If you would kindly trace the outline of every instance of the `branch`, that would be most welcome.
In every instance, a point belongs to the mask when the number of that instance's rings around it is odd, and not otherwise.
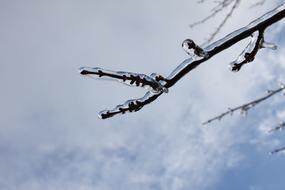
[[[279,148],[274,150],[269,153],[271,154],[275,154],[285,151],[285,147],[281,147],[283,148]]]
[[[269,130],[268,133],[271,133],[276,131],[280,131],[284,129],[285,129],[285,122],[281,122],[279,125],[274,128]]]
[[[285,122],[281,122],[279,125],[272,129],[267,132],[270,133],[283,130],[285,129]],[[275,154],[285,151],[285,147],[281,147],[283,148],[278,148],[270,152],[270,154]]]
[[[276,94],[282,92],[285,88],[284,84],[283,86],[282,84],[281,87],[277,89],[272,91],[268,91],[268,93],[267,95],[260,98],[252,101],[250,102],[234,108],[229,108],[229,110],[217,116],[210,119],[205,122],[201,123],[204,125],[205,125],[217,120],[220,120],[227,115],[233,115],[234,112],[239,111],[243,114],[245,114],[252,108],[258,104],[262,102]]]
[[[129,72],[117,71],[106,70],[98,67],[93,68],[87,67],[80,67],[79,71],[81,75],[89,76],[93,78],[98,79],[113,80],[129,86],[143,87],[144,88],[149,91],[150,91],[155,94],[160,94],[158,93],[163,92],[167,93],[167,88],[163,87],[163,85],[158,81],[162,80],[166,80],[161,76],[156,74],[157,73],[152,73],[149,77],[148,75]]]
[[[192,24],[190,24],[190,28],[192,28],[196,26],[204,23],[209,20],[215,16],[219,13],[221,12],[226,8],[233,3],[233,5],[230,10],[222,21],[216,29],[207,40],[206,43],[207,43],[211,42],[223,27],[229,19],[238,6],[240,2],[240,0],[224,0],[220,2],[218,2],[218,5],[212,9],[212,13],[203,19],[196,22]],[[204,1],[200,1],[199,3],[204,3]]]
[[[99,114],[98,115],[100,119],[105,119],[113,116],[119,114],[124,114],[128,112],[130,113],[133,112],[139,111],[142,107],[151,102],[155,100],[162,92],[158,94],[154,94],[150,92],[147,92],[142,98],[129,100],[124,103],[124,104],[116,106],[113,110],[106,110],[99,112]]]
[[[257,2],[250,6],[250,8],[253,8],[257,6],[262,6],[265,2],[267,0],[261,0]]]
[[[240,70],[243,65],[251,62],[254,60],[257,53],[261,48],[268,48],[276,51],[277,47],[275,44],[268,43],[264,41],[264,31],[262,30],[254,32],[251,36],[251,40],[250,42],[236,60],[229,65],[231,70],[232,71],[236,72]]]
[[[154,94],[151,98],[147,98],[147,101],[139,106],[139,109],[132,109],[132,111],[138,111],[144,106],[154,101],[161,95],[166,92],[174,85],[183,77],[192,70],[201,64],[205,62],[217,54],[223,51],[232,46],[238,42],[246,38],[252,36],[256,32],[263,33],[267,27],[279,21],[285,17],[285,3],[271,11],[242,28],[233,32],[221,39],[211,44],[204,48],[197,46],[188,46],[193,52],[189,58],[185,60],[169,74],[169,76],[165,78],[159,75],[154,74],[149,76],[144,74],[133,73],[127,72],[116,72],[104,70],[102,68],[101,73],[99,68],[94,68],[95,72],[84,69],[80,69],[80,73],[83,75],[91,75],[100,76],[97,78],[101,78],[104,76],[108,78],[119,80],[125,84],[126,82],[130,85],[134,86],[133,83],[137,86],[147,86],[149,91]],[[106,114],[103,118],[107,118],[124,112],[125,110],[119,111],[118,110],[111,114]],[[268,46],[267,44],[263,43],[264,48]]]

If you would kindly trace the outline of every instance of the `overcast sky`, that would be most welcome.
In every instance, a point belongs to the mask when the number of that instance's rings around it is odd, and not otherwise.
[[[129,99],[143,96],[144,90],[125,86],[118,83],[95,80],[78,75],[78,67],[85,66],[136,72],[148,74],[155,72],[166,76],[187,57],[181,46],[182,41],[187,38],[193,39],[198,43],[203,43],[217,27],[226,12],[193,29],[188,28],[190,24],[208,15],[214,3],[197,4],[197,0],[146,0],[142,1],[134,0],[52,0],[48,1],[38,0],[0,0],[0,84],[1,88],[0,111],[0,189],[7,190],[182,190],[230,190],[284,190],[285,185],[284,176],[284,155],[269,156],[268,152],[276,148],[285,146],[284,133],[279,133],[269,136],[263,131],[285,120],[284,98],[280,94],[250,111],[246,118],[237,114],[207,126],[201,126],[202,122],[230,107],[236,106],[264,95],[266,90],[278,88],[278,82],[285,82],[284,71],[285,67],[284,20],[274,25],[265,34],[267,41],[274,41],[279,47],[278,51],[261,50],[254,62],[243,67],[240,73],[231,73],[227,65],[236,58],[245,46],[247,41],[242,42],[211,59],[186,76],[156,101],[136,113],[119,116],[106,120],[98,120],[97,113],[102,110],[113,108]],[[263,7],[249,8],[253,2],[244,0],[217,37],[222,37],[228,33],[245,25],[259,16],[277,6],[281,1],[267,1]]]

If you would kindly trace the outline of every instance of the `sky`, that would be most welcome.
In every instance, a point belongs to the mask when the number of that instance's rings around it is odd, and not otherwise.
[[[284,97],[280,94],[250,110],[246,117],[237,114],[203,127],[202,122],[226,110],[264,95],[267,90],[278,88],[279,82],[285,82],[284,72],[285,49],[284,40],[285,22],[281,21],[269,28],[265,34],[265,40],[278,44],[278,50],[274,51],[266,49],[260,50],[254,62],[244,66],[239,73],[230,73],[228,66],[242,51],[248,40],[239,43],[209,60],[187,75],[156,101],[136,113],[119,116],[106,120],[100,120],[97,116],[98,112],[105,109],[111,109],[127,100],[143,96],[145,92],[143,89],[132,88],[114,82],[93,80],[79,75],[78,68],[84,66],[136,72],[148,74],[155,72],[166,76],[188,56],[181,47],[182,40],[190,38],[199,44],[204,42],[216,28],[226,12],[222,13],[204,24],[191,29],[190,24],[207,16],[214,5],[210,0],[202,4],[189,0],[123,0],[119,1],[111,0],[52,0],[48,1],[38,0],[0,0],[0,61],[1,65],[0,76],[1,95],[0,104],[0,190],[129,190],[184,190],[188,189],[205,190],[226,190],[230,189],[259,190],[284,190],[285,182],[283,178],[285,154],[269,155],[269,151],[285,145],[284,131],[269,135],[265,131],[285,120]],[[238,9],[218,35],[216,40],[245,25],[275,7],[283,1],[268,1],[261,7],[249,8],[254,1],[242,1]]]

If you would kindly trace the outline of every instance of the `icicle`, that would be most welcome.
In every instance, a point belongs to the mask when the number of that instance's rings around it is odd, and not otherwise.
[[[202,49],[202,48],[197,45],[196,45],[194,41],[190,39],[185,39],[187,40],[184,40],[182,44],[182,48],[184,49],[186,53],[192,57],[195,56],[206,58],[209,56],[207,52]]]
[[[157,94],[161,92],[167,92],[167,89],[164,87],[157,81],[148,75],[129,72],[117,71],[106,70],[98,67],[93,68],[85,67],[81,67],[79,70],[80,74],[87,76],[89,76],[95,79],[113,80],[129,86],[138,87],[142,87],[150,91],[155,94]]]

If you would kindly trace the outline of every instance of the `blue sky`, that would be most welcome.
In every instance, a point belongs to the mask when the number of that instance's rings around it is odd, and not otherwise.
[[[1,94],[0,105],[0,189],[7,190],[104,190],[123,189],[181,190],[188,189],[207,190],[226,189],[265,190],[284,190],[285,183],[282,178],[284,169],[284,155],[269,156],[268,152],[277,147],[285,145],[283,132],[268,136],[263,131],[285,120],[284,97],[279,95],[250,111],[246,118],[237,114],[205,127],[200,123],[220,112],[263,95],[267,89],[278,89],[278,82],[285,81],[283,74],[285,57],[284,34],[284,20],[273,26],[265,34],[267,40],[275,42],[279,47],[278,51],[261,50],[254,62],[243,67],[240,73],[231,73],[227,65],[238,56],[246,44],[246,40],[218,55],[189,74],[155,102],[136,113],[112,118],[108,120],[98,120],[97,113],[104,109],[110,109],[126,100],[142,96],[145,90],[127,87],[117,83],[94,80],[80,76],[77,70],[80,66],[101,67],[108,69],[138,72],[149,74],[155,72],[166,76],[187,57],[181,47],[182,41],[187,38],[193,39],[198,43],[202,43],[214,30],[223,15],[218,16],[202,25],[190,30],[189,25],[207,15],[214,4],[208,3],[199,6],[196,1],[184,0],[147,0],[143,1],[125,0],[121,1],[107,0],[68,1],[64,0],[39,1],[31,0],[23,1],[12,0],[0,2],[0,61],[2,67],[0,77]],[[273,8],[282,1],[267,1],[264,6],[250,9],[251,2],[243,1],[239,8],[217,37],[222,37],[226,34],[247,24],[254,19]]]

